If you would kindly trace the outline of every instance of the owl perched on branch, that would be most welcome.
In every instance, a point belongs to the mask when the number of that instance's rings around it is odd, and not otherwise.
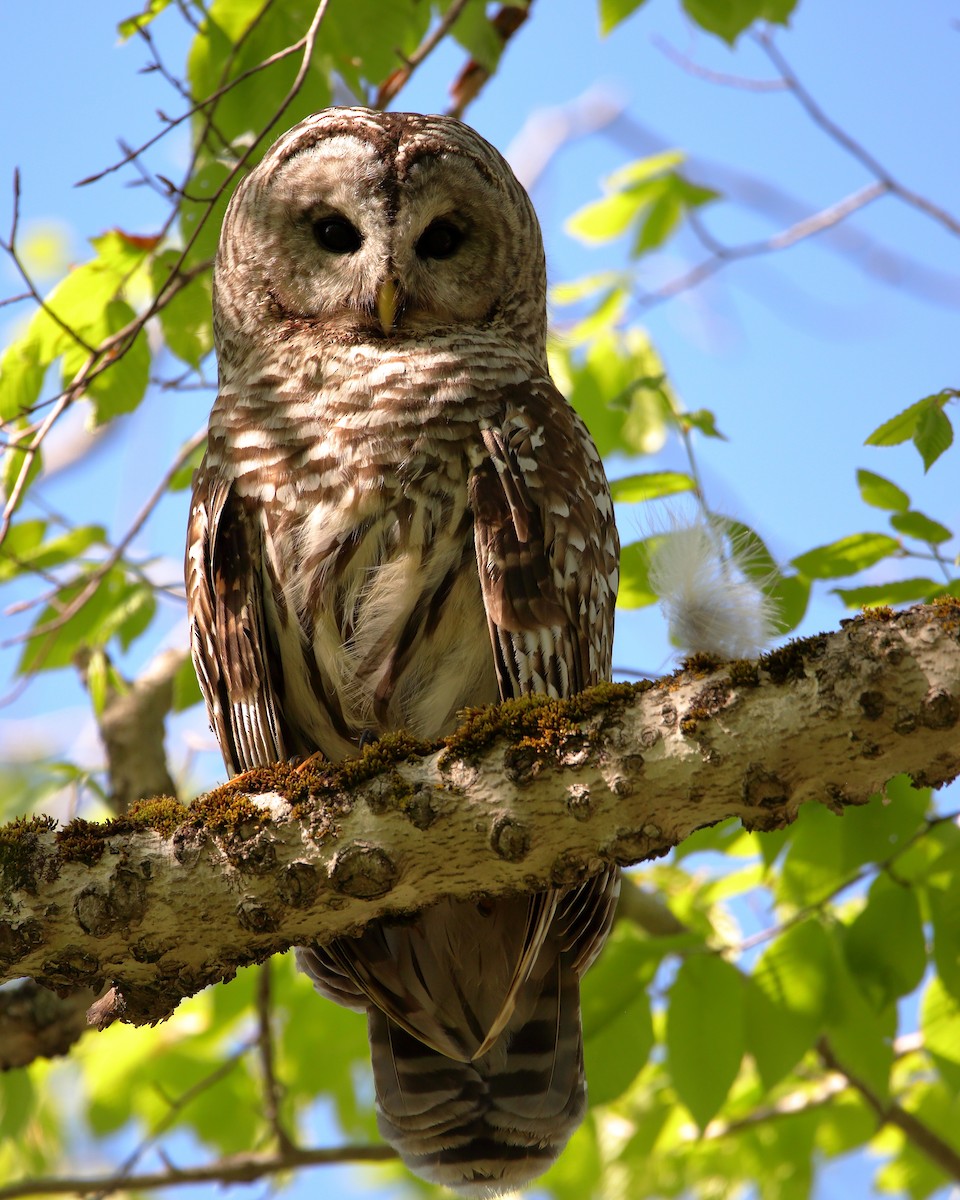
[[[210,718],[231,773],[318,751],[334,762],[356,754],[367,740],[398,729],[434,740],[454,729],[459,709],[532,693],[565,697],[609,676],[619,548],[606,477],[589,433],[549,378],[546,356],[545,269],[539,225],[528,197],[499,153],[470,128],[450,118],[342,107],[312,115],[281,137],[237,189],[224,220],[215,274],[214,316],[220,383],[190,517],[187,575],[193,654]],[[380,1129],[415,1173],[475,1197],[524,1185],[557,1158],[585,1107],[578,983],[608,932],[620,880],[613,868],[579,886],[487,902],[441,901],[410,922],[373,922],[361,936],[299,949],[298,962],[324,996],[367,1013]]]

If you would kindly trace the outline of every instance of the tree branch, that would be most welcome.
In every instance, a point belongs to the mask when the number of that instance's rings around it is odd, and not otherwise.
[[[176,1167],[157,1173],[116,1177],[34,1178],[0,1187],[0,1200],[17,1200],[44,1195],[70,1195],[85,1196],[94,1193],[100,1196],[171,1188],[193,1184],[211,1184],[248,1183],[293,1169],[315,1166],[389,1161],[396,1158],[396,1152],[387,1145],[370,1145],[296,1150],[280,1153],[255,1153],[239,1154],[198,1167],[180,1169]]]
[[[908,772],[920,786],[937,786],[960,775],[960,602],[949,601],[896,614],[884,609],[846,623],[842,631],[794,642],[754,663],[709,664],[699,658],[683,673],[654,685],[604,685],[568,702],[525,700],[478,712],[438,751],[400,736],[385,739],[342,767],[296,769],[286,765],[250,773],[184,808],[171,800],[150,802],[103,826],[77,820],[58,832],[42,818],[0,828],[0,977],[29,975],[61,993],[114,981],[112,997],[97,1010],[100,1024],[119,1016],[136,1024],[159,1020],[203,987],[293,945],[358,932],[369,920],[412,913],[444,896],[500,895],[573,883],[609,863],[631,864],[663,853],[702,826],[736,815],[749,829],[777,829],[792,821],[803,801],[820,800],[835,810],[864,802],[894,774]]]
[[[826,1066],[843,1077],[863,1098],[880,1120],[881,1125],[891,1125],[900,1129],[912,1145],[922,1153],[949,1178],[960,1181],[960,1153],[919,1118],[894,1101],[886,1101],[880,1098],[872,1088],[838,1061],[828,1041],[824,1039],[818,1043],[818,1051]]]

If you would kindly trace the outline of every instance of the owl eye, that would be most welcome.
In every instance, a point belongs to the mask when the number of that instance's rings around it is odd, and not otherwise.
[[[440,219],[432,222],[421,235],[415,247],[418,257],[425,260],[442,260],[450,257],[458,250],[464,239],[464,233],[450,221]]]
[[[358,230],[345,217],[324,217],[314,222],[313,229],[316,240],[323,249],[338,255],[350,254],[359,249],[362,239]]]

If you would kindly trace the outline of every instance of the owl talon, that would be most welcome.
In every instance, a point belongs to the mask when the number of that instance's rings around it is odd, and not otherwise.
[[[365,729],[359,734],[358,741],[358,748],[361,753],[368,747],[374,745],[379,739],[379,735],[371,730]]]

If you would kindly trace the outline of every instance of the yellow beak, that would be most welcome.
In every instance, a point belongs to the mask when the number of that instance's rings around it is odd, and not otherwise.
[[[376,302],[378,319],[384,334],[390,333],[395,321],[397,305],[397,288],[395,283],[392,279],[388,279],[381,285]]]

